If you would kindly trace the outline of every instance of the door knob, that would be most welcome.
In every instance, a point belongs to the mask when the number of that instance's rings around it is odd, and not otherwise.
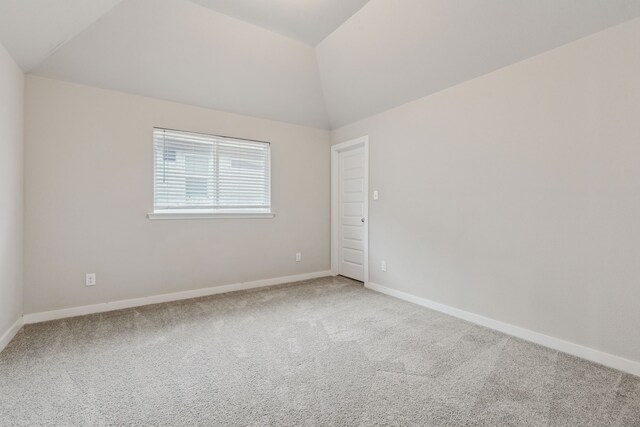
[[[365,222],[365,218],[361,218],[361,222],[364,223]]]

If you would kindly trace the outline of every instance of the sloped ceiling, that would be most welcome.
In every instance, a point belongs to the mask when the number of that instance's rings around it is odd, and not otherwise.
[[[25,71],[29,71],[56,50],[56,48],[74,37],[122,0],[0,0],[0,40],[16,61]]]
[[[25,70],[43,76],[248,115],[325,128],[335,128],[444,89],[636,17],[640,16],[640,0],[217,0],[0,0],[0,41]]]
[[[338,127],[447,88],[609,27],[640,15],[640,0],[485,0],[463,1],[441,0],[372,0],[335,32],[318,45],[317,50],[327,109],[332,127]]]
[[[221,14],[187,0],[125,0],[77,37],[62,47],[34,70],[35,74],[85,84],[242,114],[324,128],[328,125],[314,48],[276,33]]]
[[[300,41],[312,46],[316,45],[347,20],[370,0],[238,0],[191,0],[217,11],[263,27]]]

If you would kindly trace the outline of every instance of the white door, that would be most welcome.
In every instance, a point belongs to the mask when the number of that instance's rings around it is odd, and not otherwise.
[[[338,248],[338,274],[364,282],[365,238],[365,199],[367,195],[365,187],[365,150],[363,146],[339,153],[339,215]]]

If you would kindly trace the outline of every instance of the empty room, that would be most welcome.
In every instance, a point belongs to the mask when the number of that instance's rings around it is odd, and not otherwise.
[[[0,426],[640,426],[640,0],[0,0]]]

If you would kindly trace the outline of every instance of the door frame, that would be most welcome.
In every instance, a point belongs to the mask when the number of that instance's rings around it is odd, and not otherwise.
[[[364,272],[364,283],[367,284],[369,280],[369,136],[364,136],[355,139],[336,144],[331,147],[331,271],[333,276],[338,276],[339,244],[339,186],[340,182],[339,159],[339,153],[362,147],[364,148],[364,214],[365,221],[364,226],[364,261],[363,266]]]

